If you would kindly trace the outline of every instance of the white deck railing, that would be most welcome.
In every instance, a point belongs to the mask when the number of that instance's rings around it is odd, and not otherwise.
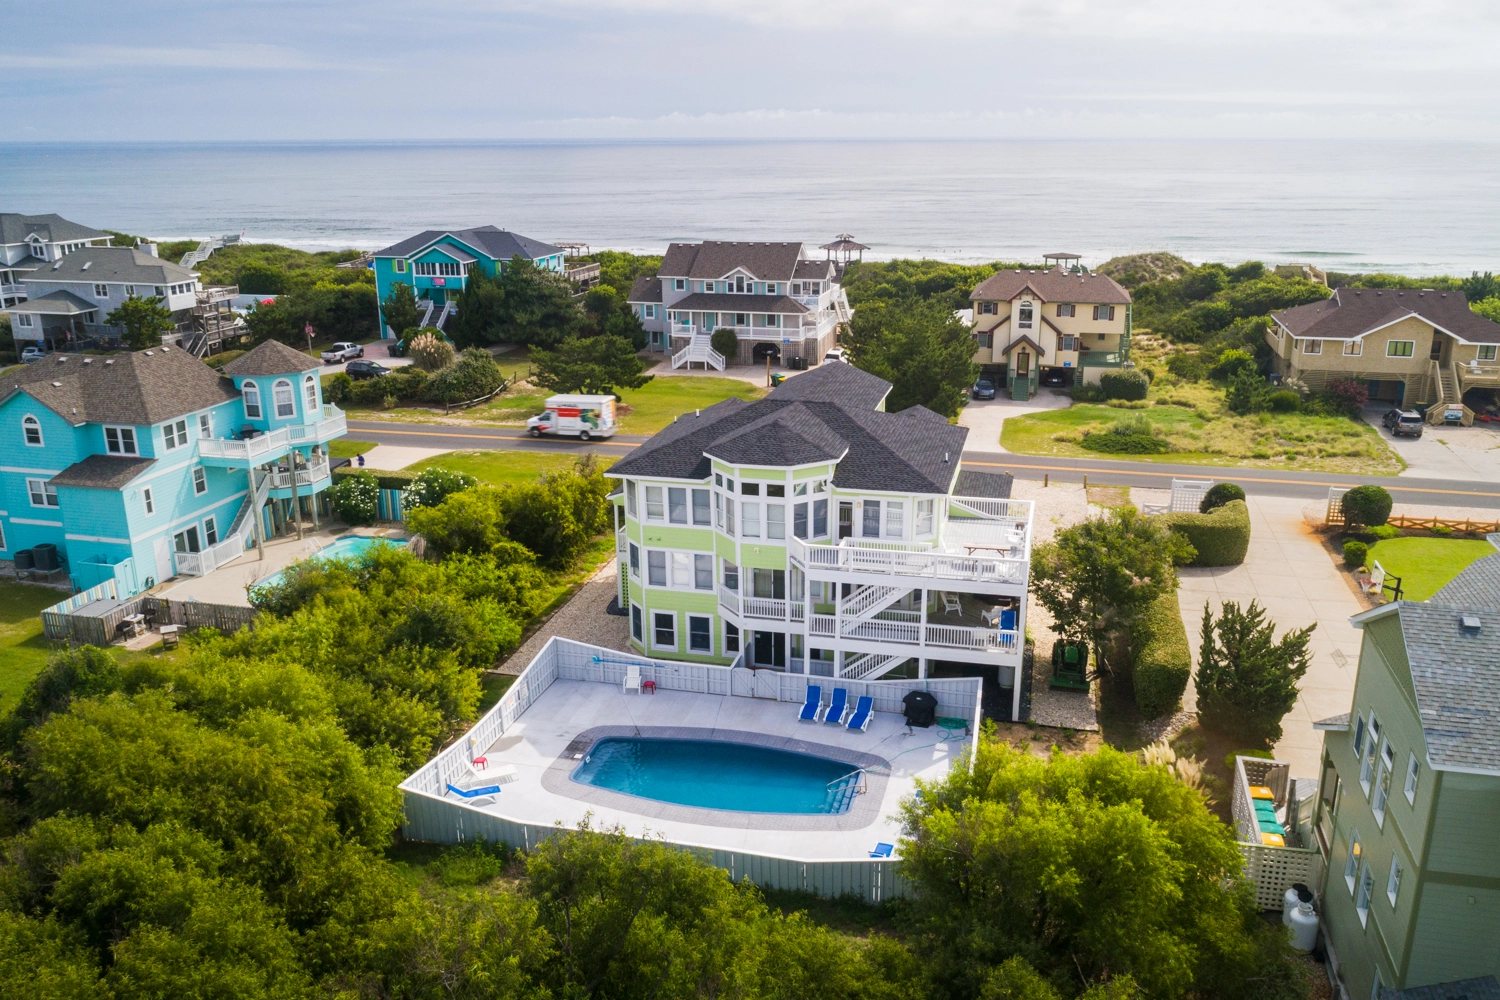
[[[200,457],[226,459],[250,462],[267,461],[280,456],[292,445],[304,443],[320,443],[345,433],[347,426],[345,413],[334,406],[323,406],[324,419],[314,424],[288,425],[252,438],[240,440],[204,439],[199,442]]]
[[[858,544],[848,538],[840,545],[812,544],[795,538],[788,541],[790,555],[808,572],[837,572],[970,582],[1010,584],[1024,586],[1028,579],[1029,559],[1020,555],[982,555],[977,548],[973,555],[960,555],[937,550],[878,548]]]
[[[310,486],[317,482],[328,478],[330,474],[329,464],[326,458],[322,458],[305,467],[295,469],[295,481],[297,486]],[[293,480],[293,472],[277,472],[270,475],[272,489],[286,489],[291,487]]]

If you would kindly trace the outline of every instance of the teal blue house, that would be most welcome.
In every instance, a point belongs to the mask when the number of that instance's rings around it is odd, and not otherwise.
[[[322,401],[317,362],[278,342],[265,342],[225,367],[222,375],[185,351],[169,347],[110,355],[55,355],[8,373],[0,387],[0,559],[15,560],[23,550],[38,558],[37,546],[52,546],[76,589],[86,589],[113,578],[122,597],[137,593],[175,575],[202,575],[301,521],[316,524],[330,482],[327,443],[346,432],[343,413]]]
[[[559,273],[565,273],[564,251],[556,246],[490,226],[461,230],[428,230],[376,252],[373,261],[379,297],[382,306],[397,283],[411,286],[422,312],[421,325],[443,326],[465,284],[470,270],[478,266],[487,276],[495,276],[515,256],[525,257],[541,268]],[[381,315],[382,337],[397,337],[402,331],[391,331]]]

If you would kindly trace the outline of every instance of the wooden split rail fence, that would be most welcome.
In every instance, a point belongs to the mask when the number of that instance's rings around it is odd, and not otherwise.
[[[1500,532],[1500,521],[1477,521],[1470,519],[1449,519],[1433,517],[1412,517],[1400,515],[1389,517],[1387,524],[1397,528],[1420,529],[1430,530],[1440,527],[1448,528],[1452,530],[1483,534]]]

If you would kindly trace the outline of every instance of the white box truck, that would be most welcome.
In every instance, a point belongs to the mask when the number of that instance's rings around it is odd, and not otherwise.
[[[611,395],[562,394],[549,397],[545,402],[546,411],[527,420],[527,427],[533,438],[548,434],[575,436],[585,442],[595,437],[606,438],[612,436],[616,431],[615,398]]]

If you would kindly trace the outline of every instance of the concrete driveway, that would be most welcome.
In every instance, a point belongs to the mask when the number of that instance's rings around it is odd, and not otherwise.
[[[1446,479],[1475,479],[1487,482],[1500,482],[1500,429],[1496,425],[1476,423],[1473,427],[1457,427],[1426,425],[1421,438],[1395,437],[1382,424],[1383,415],[1389,410],[1389,406],[1365,407],[1361,414],[1364,421],[1376,428],[1386,442],[1407,464],[1407,469],[1400,473],[1400,477]]]
[[[364,360],[374,360],[388,368],[402,367],[413,363],[411,357],[391,358],[388,353],[390,344],[395,342],[377,341],[372,343],[363,345],[365,350]],[[328,375],[346,371],[346,361],[334,364],[326,364],[321,366],[319,375]],[[327,348],[319,348],[320,351]]]
[[[967,449],[990,451],[1004,451],[999,441],[1004,422],[1008,418],[1048,410],[1066,408],[1071,405],[1071,397],[1064,392],[1043,387],[1035,397],[1024,403],[1005,398],[983,401],[970,401],[959,414],[959,425],[972,429],[966,444]]]

